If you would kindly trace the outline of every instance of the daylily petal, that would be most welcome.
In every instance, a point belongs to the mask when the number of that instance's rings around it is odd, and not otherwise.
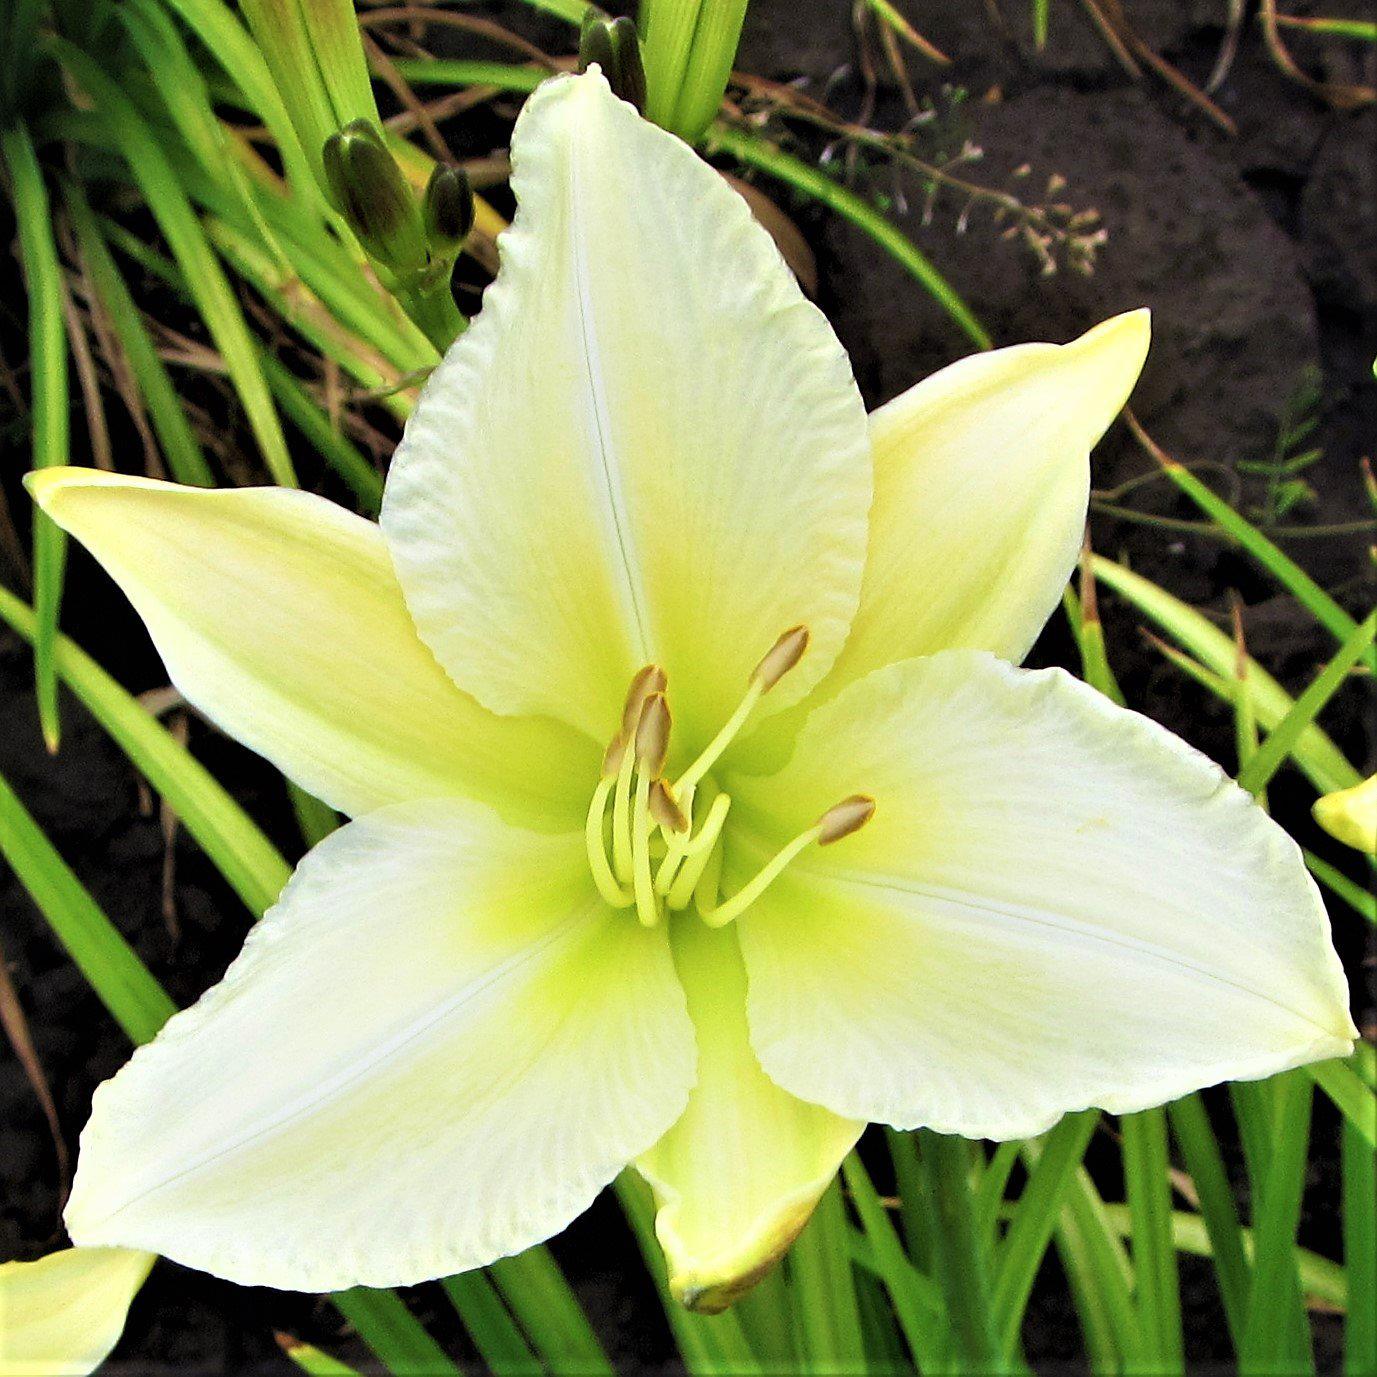
[[[1121,709],[1061,670],[1026,672],[981,652],[956,651],[891,666],[855,683],[809,718],[789,765],[775,778],[727,781],[741,808],[734,825],[758,833],[762,848],[803,827],[836,798],[862,791],[877,800],[871,824],[830,848],[810,851],[738,921],[750,985],[748,1013],[753,1044],[764,1068],[782,1087],[843,1114],[976,1137],[1019,1138],[1042,1131],[1064,1112],[1094,1105],[1121,1114],[1227,1079],[1252,1079],[1348,1051],[1355,1032],[1324,909],[1294,842],[1214,764],[1150,720]],[[733,868],[750,868],[760,860],[742,853]]]
[[[761,1279],[791,1244],[865,1126],[785,1093],[764,1074],[749,1044],[746,1019],[746,977],[734,931],[710,929],[693,916],[676,919],[672,936],[677,970],[686,990],[699,1044],[698,1080],[682,1118],[636,1165],[652,1186],[659,1207],[655,1229],[668,1261],[671,1293],[690,1308],[711,1313],[723,1309]]]
[[[1106,321],[1068,345],[1024,344],[966,358],[931,376],[876,411],[870,418],[875,470],[869,553],[859,611],[828,684],[835,688],[887,663],[950,648],[983,648],[1016,663],[1024,658],[1062,594],[1082,542],[1089,494],[1089,453],[1126,401],[1146,358],[1150,334],[1149,311],[1137,310]]]
[[[560,1231],[633,1158],[656,1141],[683,1110],[694,1075],[693,1035],[664,929],[649,930],[600,904],[587,879],[581,837],[523,832],[460,800],[395,805],[354,821],[312,851],[223,979],[96,1092],[65,1222],[76,1241],[144,1247],[237,1282],[315,1291],[412,1283],[483,1265]]]
[[[501,719],[455,688],[414,632],[377,526],[317,496],[280,488],[206,490],[82,469],[53,468],[28,475],[29,489],[43,510],[87,547],[122,588],[146,624],[175,684],[192,704],[233,737],[265,756],[304,788],[350,815],[408,799],[461,794],[568,820],[583,808],[599,759],[592,742],[551,721]]]
[[[130,1304],[143,1283],[155,1259],[152,1254],[118,1248],[64,1249],[32,1262],[0,1263],[0,1377],[78,1377],[91,1372],[107,1357],[121,1336]]]
[[[641,119],[595,72],[547,81],[530,97],[514,131],[512,150],[516,218],[501,242],[501,268],[480,315],[431,377],[393,462],[381,522],[420,633],[459,684],[497,712],[548,712],[604,738],[614,727],[631,674],[653,660],[667,669],[679,732],[702,744],[742,696],[750,670],[783,630],[806,622],[814,639],[803,665],[765,702],[770,709],[797,698],[826,671],[845,635],[859,592],[872,481],[864,413],[845,355],[822,314],[805,300],[778,252],[738,194],[678,139]]]
[[[1377,855],[1377,774],[1357,785],[1328,794],[1317,800],[1313,808],[1315,820],[1338,840],[1370,855]]]

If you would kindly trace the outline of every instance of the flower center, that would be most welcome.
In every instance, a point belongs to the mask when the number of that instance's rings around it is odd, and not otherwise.
[[[762,697],[797,664],[808,647],[808,628],[799,626],[784,632],[752,671],[744,697],[715,737],[672,784],[664,776],[672,724],[666,693],[668,680],[660,666],[647,665],[631,680],[620,727],[605,753],[601,776],[590,803],[585,832],[590,869],[600,894],[615,908],[635,908],[640,922],[649,927],[694,902],[701,919],[714,928],[726,925],[744,913],[796,857],[811,845],[827,846],[858,830],[870,820],[876,806],[870,797],[856,794],[841,801],[778,851],[755,876],[728,898],[719,896],[723,830],[733,800],[712,781],[710,771],[746,723]]]

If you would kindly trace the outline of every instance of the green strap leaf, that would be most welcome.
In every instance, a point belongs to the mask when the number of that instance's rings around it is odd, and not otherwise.
[[[62,304],[62,281],[47,190],[28,129],[20,122],[0,130],[0,150],[8,169],[27,293],[31,399],[32,464],[37,468],[69,463],[67,345]],[[33,511],[32,570],[36,612],[35,661],[36,691],[41,729],[49,751],[57,751],[60,728],[54,648],[63,589],[67,544],[65,534],[44,513]]]
[[[53,649],[58,674],[174,811],[191,836],[198,842],[254,915],[259,915],[276,899],[290,872],[289,866],[256,825],[209,772],[132,696],[67,637],[59,635]],[[0,587],[0,619],[32,644],[36,633],[36,615],[20,598]]]
[[[150,1040],[176,1007],[125,939],[104,914],[16,796],[6,780],[0,776],[0,850],[102,1002],[135,1045]]]
[[[277,483],[296,487],[296,479],[273,401],[259,366],[254,342],[239,306],[181,184],[161,146],[129,97],[88,55],[60,38],[48,40],[54,53],[92,99],[109,126],[182,271],[187,286],[221,355],[238,393],[267,468]]]

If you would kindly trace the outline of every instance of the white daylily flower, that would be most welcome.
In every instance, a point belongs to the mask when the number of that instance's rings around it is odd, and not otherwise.
[[[72,1248],[60,1250],[35,1261],[0,1263],[0,1377],[79,1377],[93,1371],[107,1357],[122,1334],[128,1309],[155,1260],[151,1254],[116,1248]]]
[[[1354,1032],[1322,905],[1292,842],[1214,765],[1152,722],[1117,708],[1066,674],[1013,669],[1054,607],[1076,557],[1087,507],[1089,450],[1124,402],[1148,348],[1146,313],[1116,317],[1065,348],[1033,343],[959,362],[866,419],[842,349],[735,193],[685,146],[612,97],[598,73],[547,81],[529,100],[512,139],[517,214],[481,315],[433,375],[394,460],[380,528],[298,491],[203,491],[71,469],[33,475],[35,498],[121,582],[189,701],[354,821],[309,854],[224,979],[97,1092],[66,1220],[75,1240],[142,1247],[243,1282],[316,1290],[409,1283],[481,1265],[552,1236],[630,1161],[653,1183],[675,1293],[705,1310],[728,1302],[785,1249],[868,1119],[976,1136],[1023,1137],[1088,1104],[1131,1111],[1228,1077],[1256,1077],[1348,1051]]]

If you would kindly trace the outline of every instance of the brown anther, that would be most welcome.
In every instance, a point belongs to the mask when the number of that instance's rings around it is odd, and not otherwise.
[[[625,700],[620,735],[628,740],[633,737],[640,718],[643,704],[652,693],[664,693],[667,685],[667,678],[664,671],[657,664],[645,665],[633,678]]]
[[[662,772],[667,755],[671,721],[669,709],[663,692],[653,692],[646,697],[642,706],[635,734],[635,746],[637,762],[641,769],[652,778],[657,778]]]
[[[663,779],[656,779],[651,786],[648,803],[650,815],[659,825],[672,832],[681,833],[688,831],[690,824],[669,787]]]
[[[780,679],[797,665],[808,647],[810,634],[806,626],[798,625],[783,633],[756,666],[751,676],[751,681],[760,683],[764,692],[768,692]]]
[[[604,755],[602,765],[602,778],[614,778],[620,771],[627,747],[627,741],[622,733],[618,732],[609,744]]]
[[[865,795],[852,795],[830,808],[818,821],[819,830],[818,845],[823,846],[829,845],[854,833],[866,825],[874,815],[876,804],[874,799]]]

